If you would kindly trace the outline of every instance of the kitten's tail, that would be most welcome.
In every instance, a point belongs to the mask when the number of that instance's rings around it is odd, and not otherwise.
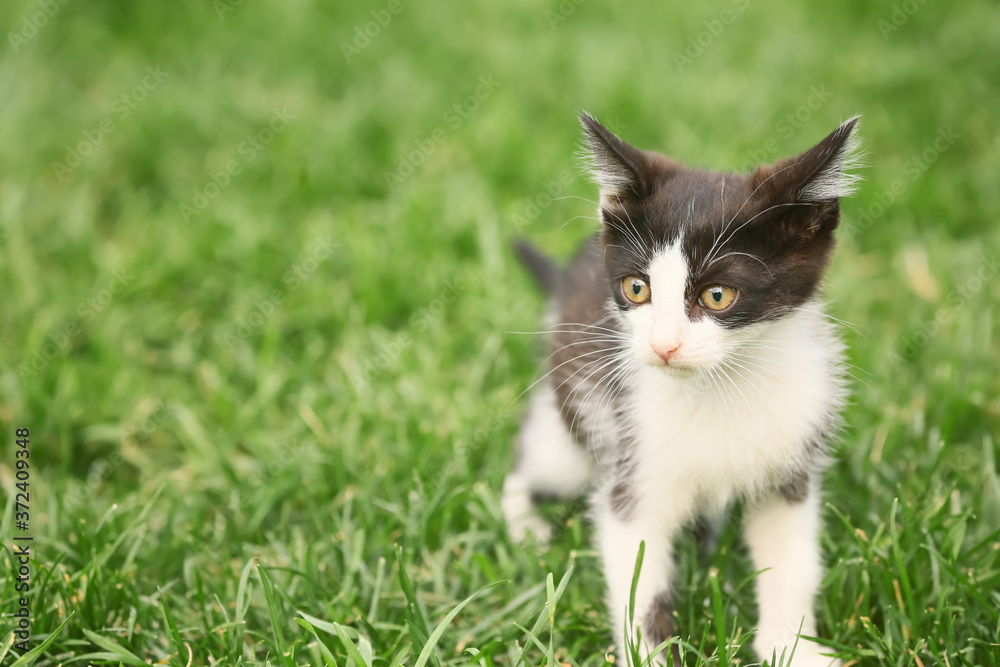
[[[514,240],[514,250],[519,259],[539,285],[546,292],[552,292],[556,289],[561,271],[560,267],[550,258],[522,238]]]

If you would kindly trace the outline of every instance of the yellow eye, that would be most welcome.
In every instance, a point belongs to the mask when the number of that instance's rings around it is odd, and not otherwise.
[[[622,284],[623,293],[628,300],[635,304],[642,304],[648,302],[651,296],[651,291],[645,280],[635,276],[630,276],[623,279]]]
[[[706,288],[700,295],[700,303],[705,307],[711,310],[718,311],[723,310],[731,305],[736,297],[736,290],[725,286],[717,285]]]

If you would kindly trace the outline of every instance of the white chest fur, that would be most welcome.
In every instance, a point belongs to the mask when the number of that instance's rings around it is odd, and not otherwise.
[[[737,496],[753,494],[793,470],[802,470],[816,454],[809,451],[819,431],[828,426],[842,404],[843,394],[840,370],[842,349],[816,303],[808,305],[779,324],[769,326],[765,339],[748,336],[743,355],[723,372],[701,378],[672,377],[659,368],[642,368],[633,378],[631,397],[628,401],[635,465],[633,477],[640,503],[661,506],[668,501],[676,504],[678,496],[690,498],[691,510],[723,506]]]

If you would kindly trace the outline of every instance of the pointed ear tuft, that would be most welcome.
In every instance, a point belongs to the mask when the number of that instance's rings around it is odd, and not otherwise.
[[[859,151],[860,141],[857,135],[859,116],[854,116],[812,148],[798,156],[782,160],[774,164],[760,167],[755,174],[756,184],[762,187],[761,195],[772,201],[829,204],[837,203],[840,198],[850,196],[855,192],[861,176],[852,171],[862,166],[864,156]]]
[[[600,186],[602,203],[616,203],[615,200],[635,199],[647,192],[649,185],[648,178],[649,162],[644,152],[628,144],[606,128],[590,114],[581,113],[580,120],[585,132],[585,144],[582,151],[584,160],[588,163],[594,180]]]
[[[759,203],[781,212],[773,215],[780,220],[779,227],[794,235],[803,234],[813,238],[821,230],[833,231],[840,223],[840,199],[854,194],[861,177],[852,171],[863,165],[863,155],[859,153],[860,143],[857,134],[859,117],[855,116],[844,123],[837,129],[813,147],[800,155],[758,168],[753,177]]]
[[[798,159],[804,168],[812,171],[804,185],[798,193],[797,200],[805,202],[828,202],[851,196],[857,191],[858,184],[862,177],[853,171],[864,166],[864,156],[860,151],[861,145],[858,133],[860,117],[854,116],[843,124],[826,138]]]

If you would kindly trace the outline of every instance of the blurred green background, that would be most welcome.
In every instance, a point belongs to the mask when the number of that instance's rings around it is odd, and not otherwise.
[[[526,388],[537,374],[541,340],[508,332],[538,330],[544,302],[510,255],[508,241],[520,233],[562,258],[593,230],[594,189],[579,170],[577,113],[585,108],[629,141],[701,167],[735,170],[803,151],[857,112],[870,163],[859,196],[845,203],[841,244],[826,286],[832,314],[843,319],[856,381],[844,435],[826,484],[828,574],[819,603],[821,634],[845,659],[864,664],[999,664],[1000,552],[998,271],[1000,8],[995,2],[844,2],[800,6],[765,0],[701,3],[504,2],[500,3],[215,1],[152,3],[15,0],[0,7],[5,42],[0,57],[0,481],[6,510],[0,528],[0,662],[16,661],[13,535],[34,536],[31,654],[18,664],[349,664],[432,663],[606,665],[611,644],[600,571],[580,505],[549,508],[561,530],[550,550],[519,549],[504,534],[497,500]],[[678,589],[678,619],[692,664],[725,664],[730,653],[747,663],[755,613],[750,576],[734,522],[710,563],[699,565],[685,546]],[[15,428],[30,428],[30,526],[25,533],[14,523]],[[433,630],[460,602],[496,581],[507,581],[479,595],[435,638]],[[574,568],[559,602],[547,609],[546,576],[558,581]]]

